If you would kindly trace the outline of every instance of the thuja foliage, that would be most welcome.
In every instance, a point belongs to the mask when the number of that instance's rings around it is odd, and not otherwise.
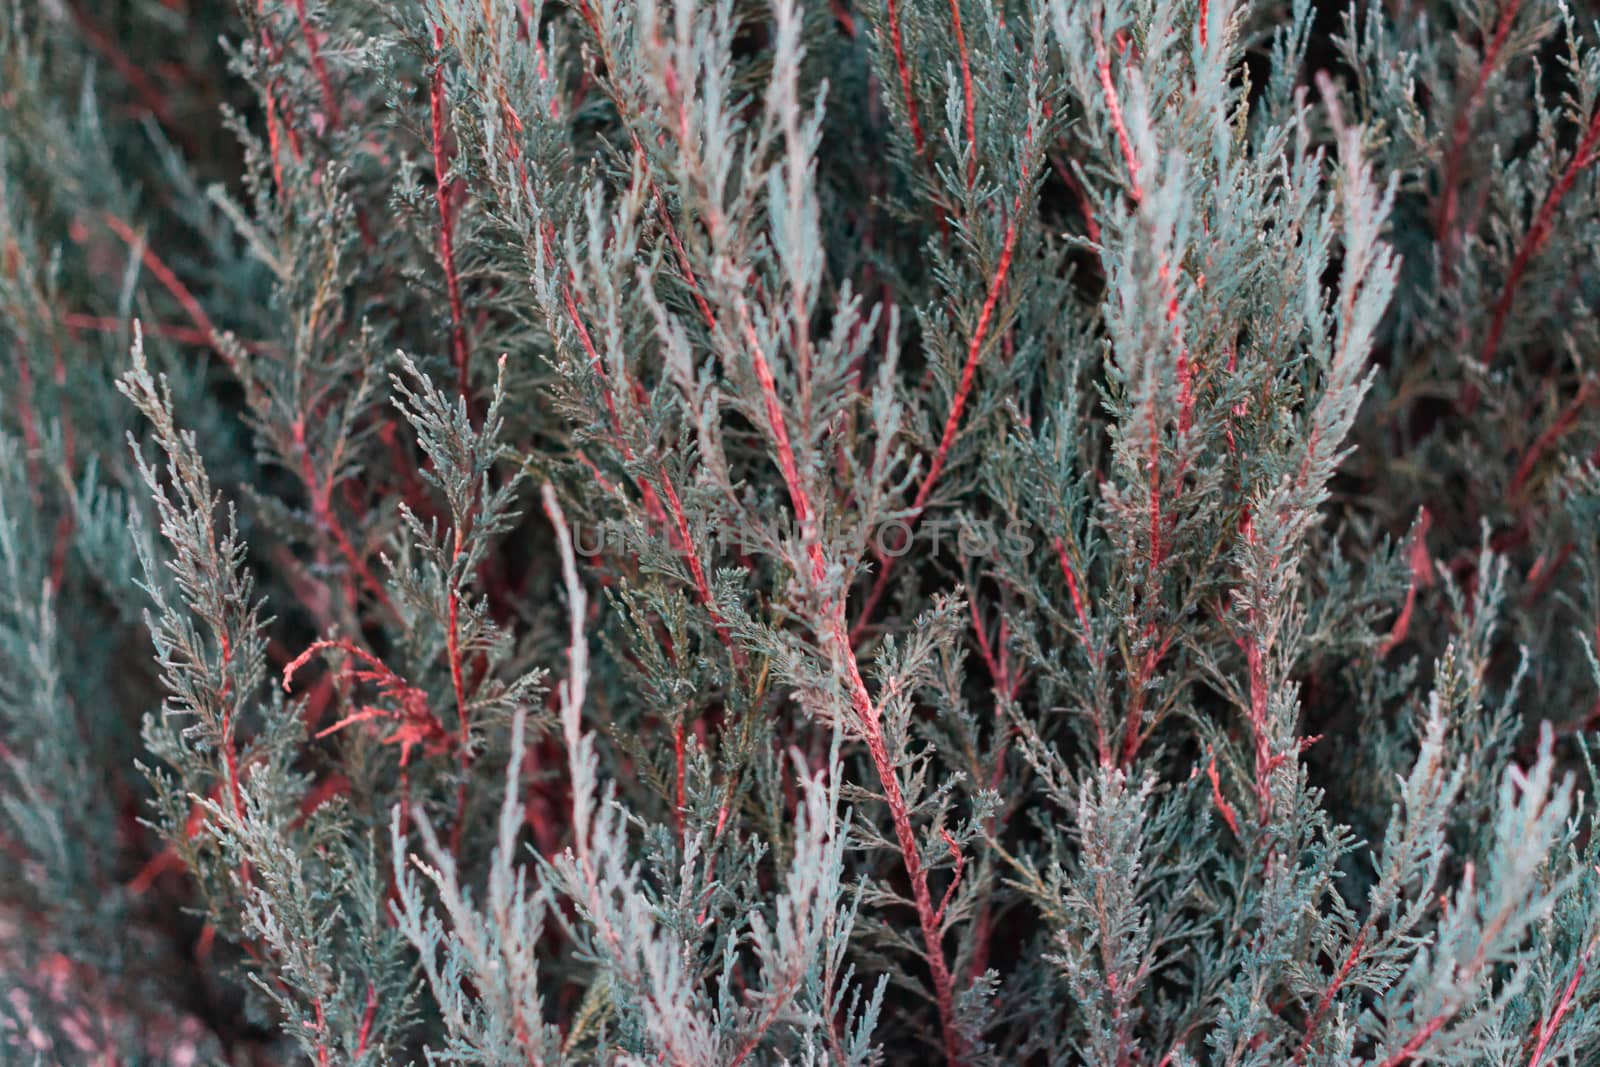
[[[661,0],[0,0],[0,1061],[22,1063],[608,1064],[1573,1065],[1600,1063],[1600,866],[1589,739],[1600,725],[1600,28],[1594,9],[1539,0]]]

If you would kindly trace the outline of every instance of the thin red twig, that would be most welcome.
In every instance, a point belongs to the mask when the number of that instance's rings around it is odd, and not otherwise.
[[[886,0],[886,16],[889,27],[891,46],[908,114],[910,129],[916,154],[921,157],[925,152],[925,140],[921,125],[913,88],[910,68],[906,58],[902,36],[897,0]]]
[[[265,110],[268,133],[268,146],[275,188],[281,193],[286,189],[286,185],[282,167],[280,145],[281,141],[279,116],[275,95],[269,90],[266,95]]]
[[[1577,394],[1551,425],[1530,446],[1519,463],[1508,489],[1508,496],[1515,498],[1527,482],[1539,461],[1572,427],[1585,406],[1594,398],[1593,379],[1587,379],[1580,386]]]
[[[1140,162],[1133,147],[1112,74],[1110,54],[1100,22],[1090,20],[1091,41],[1095,52],[1097,72],[1104,98],[1121,152],[1129,172],[1130,194],[1136,203],[1142,203],[1145,194],[1139,180]]]
[[[916,523],[931,496],[958,434],[964,409],[972,389],[998,303],[1008,278],[1020,229],[1024,199],[1031,182],[1030,170],[1025,161],[1018,189],[1012,202],[998,263],[990,279],[985,299],[967,349],[967,356],[936,451],[913,501],[909,522]],[[895,557],[881,558],[877,575],[849,636],[852,644],[858,641],[886,590]],[[1026,132],[1025,151],[1031,150],[1032,128]]]
[[[1459,201],[1459,173],[1464,157],[1473,117],[1509,34],[1522,0],[1506,0],[1492,36],[1486,48],[1474,82],[1456,117],[1444,162],[1442,181],[1443,197],[1440,204],[1438,225],[1441,247],[1441,271],[1447,278],[1450,274],[1454,243],[1453,228]]]
[[[1058,176],[1077,200],[1083,215],[1086,236],[1095,246],[1101,243],[1101,230],[1094,211],[1094,206],[1082,184],[1059,157],[1052,155],[1050,161]]]
[[[333,481],[331,474],[326,480],[319,478],[314,469],[305,434],[304,418],[297,418],[292,428],[294,443],[300,459],[300,475],[311,502],[313,517],[316,526],[330,535],[351,569],[385,609],[393,612],[395,608],[385,589],[372,573],[367,563],[356,550],[331,504]]]
[[[308,55],[315,75],[319,83],[330,127],[337,128],[341,123],[340,108],[330,75],[320,51],[320,33],[309,23],[304,0],[294,0],[297,19],[303,36],[306,42]]]
[[[1210,783],[1213,800],[1222,818],[1236,838],[1241,837],[1240,825],[1235,810],[1222,791],[1215,755],[1209,758],[1206,772]]]
[[[119,217],[107,212],[101,215],[104,224],[132,250],[137,250],[143,264],[177,302],[217,354],[232,371],[239,371],[232,357],[218,341],[220,333],[193,294],[146,241]]]
[[[268,78],[264,94],[271,161],[276,189],[282,194],[287,192],[280,160],[281,125],[286,136],[292,156],[298,161],[303,157],[297,133],[292,124],[280,121],[277,94],[277,77]],[[281,61],[281,52],[271,34],[268,23],[265,0],[257,0],[257,16],[260,26],[260,36],[263,49],[269,63],[275,65]]]
[[[977,169],[977,146],[975,124],[975,100],[969,55],[961,19],[960,0],[949,0],[954,38],[957,46],[963,91],[964,121],[969,159],[967,167],[966,182],[969,191],[974,187]]]
[[[1431,523],[1431,514],[1423,508],[1410,550],[1409,568],[1410,575],[1406,597],[1401,611],[1390,633],[1378,649],[1379,660],[1385,657],[1407,637],[1415,606],[1419,588],[1428,586],[1432,579],[1432,560],[1428,552],[1425,538]]]
[[[964,1042],[955,1025],[953,983],[942,944],[941,918],[933,903],[907,803],[900,789],[895,763],[888,750],[878,708],[874,704],[860,671],[845,621],[842,598],[835,598],[825,609],[825,632],[846,674],[851,702],[888,806],[919,919],[927,960],[932,974],[934,998],[940,1015],[947,1063],[961,1064]],[[779,399],[774,376],[747,310],[740,305],[741,328],[761,393],[767,421],[791,503],[802,530],[815,588],[826,586],[829,567],[815,528],[816,513],[801,475]]]
[[[1489,365],[1496,355],[1517,291],[1530,264],[1543,248],[1551,233],[1557,209],[1582,172],[1597,159],[1596,148],[1600,141],[1600,105],[1590,117],[1584,133],[1568,164],[1549,191],[1514,258],[1501,294],[1494,308],[1480,359],[1485,366]]]
[[[1576,965],[1572,976],[1564,988],[1561,998],[1549,1017],[1541,1022],[1537,1030],[1537,1042],[1527,1067],[1541,1067],[1543,1057],[1550,1040],[1554,1036],[1571,1007],[1577,988],[1585,972],[1589,959],[1595,948],[1595,943],[1591,942]]]
[[[1311,1048],[1322,1020],[1331,1006],[1334,998],[1347,980],[1352,969],[1358,961],[1365,942],[1367,927],[1363,926],[1354,941],[1345,959],[1322,994],[1306,1023],[1302,1040],[1293,1056],[1293,1063],[1299,1065]]]
[[[960,380],[933,460],[919,487],[913,506],[913,511],[920,512],[929,498],[946,462],[960,427],[961,417],[972,388],[977,368],[981,360],[989,328],[1012,263],[1018,232],[1023,193],[1020,189],[1013,202],[1011,217],[1006,229],[1000,258],[994,273],[971,340]],[[1025,188],[1028,178],[1025,170],[1022,182]]]
[[[954,866],[952,878],[943,895],[935,913],[935,922],[941,925],[946,914],[948,907],[960,885],[965,865],[964,855],[959,845],[951,834],[941,827],[940,834],[953,858]]]
[[[1445,1025],[1449,1018],[1448,1014],[1441,1014],[1431,1019],[1402,1047],[1384,1061],[1380,1067],[1398,1067],[1412,1058],[1435,1033]]]
[[[358,1058],[365,1053],[370,1036],[378,1005],[377,993],[374,984],[368,983],[367,999],[358,1035],[355,1054]]]
[[[159,337],[179,343],[208,347],[213,345],[212,337],[196,327],[145,321],[141,321],[141,327],[145,335]],[[96,316],[80,313],[66,313],[61,316],[60,322],[70,330],[85,330],[100,333],[114,333],[124,331],[130,327],[126,320],[113,316]],[[246,349],[259,353],[267,351],[267,347],[260,344],[240,341]]]
[[[143,105],[162,125],[182,134],[182,128],[175,122],[171,106],[166,97],[138,65],[118,45],[114,37],[82,10],[80,4],[75,0],[67,6],[70,13],[84,39],[109,62]]]
[[[1099,663],[1101,656],[1100,650],[1093,643],[1092,630],[1085,602],[1080,591],[1080,582],[1075,568],[1069,559],[1063,539],[1058,536],[1054,540],[1058,563],[1067,584],[1069,596],[1082,631],[1082,640],[1092,661]]]
[[[315,1042],[316,1059],[319,1067],[329,1067],[329,1058],[324,1039],[326,1034],[326,1023],[323,1002],[320,996],[314,996],[313,1001],[315,1020],[314,1029],[318,1036]]]

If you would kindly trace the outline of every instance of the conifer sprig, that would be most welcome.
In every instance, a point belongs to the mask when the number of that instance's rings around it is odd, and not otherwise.
[[[1555,0],[1174,0],[237,0],[0,1],[0,987],[0,1061],[56,1063],[876,1065],[1578,1067],[1600,1057],[1600,838],[1593,831],[1592,735],[1600,722],[1600,328],[1600,47],[1593,24]]]

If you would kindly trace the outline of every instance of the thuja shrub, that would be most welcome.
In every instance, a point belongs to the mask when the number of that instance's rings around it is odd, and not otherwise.
[[[1600,724],[1600,32],[1592,13],[1546,0],[574,0],[0,0],[0,1060],[19,1063],[611,1064],[1576,1065],[1600,1063],[1600,875],[1588,739]]]

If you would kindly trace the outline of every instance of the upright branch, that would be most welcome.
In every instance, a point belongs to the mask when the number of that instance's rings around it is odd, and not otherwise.
[[[1166,247],[1160,247],[1156,269],[1163,317],[1168,325],[1178,387],[1178,411],[1162,410],[1159,391],[1148,389],[1142,414],[1145,449],[1143,465],[1148,473],[1146,550],[1146,577],[1141,584],[1142,618],[1138,640],[1143,650],[1134,650],[1127,709],[1119,758],[1124,766],[1135,760],[1147,733],[1144,720],[1151,683],[1172,642],[1173,636],[1156,618],[1162,578],[1168,559],[1167,533],[1170,520],[1163,470],[1164,428],[1175,422],[1181,448],[1193,426],[1196,398],[1193,361],[1188,346],[1177,279],[1178,265],[1171,262]],[[1138,218],[1147,203],[1148,193],[1143,174],[1158,161],[1141,159],[1135,146],[1117,83],[1110,48],[1105,37],[1106,13],[1102,7],[1099,18],[1086,19],[1103,106],[1127,174],[1125,189]],[[1175,493],[1183,488],[1182,468],[1174,479]],[[1146,375],[1160,373],[1151,367]]]
[[[932,974],[934,999],[939,1013],[948,1063],[961,1064],[965,1044],[956,1025],[953,979],[943,949],[943,915],[934,905],[908,805],[901,790],[896,763],[888,748],[880,715],[863,678],[845,620],[843,597],[835,596],[823,605],[821,629],[844,673],[850,703],[890,811],[897,843],[911,886],[927,960]],[[744,303],[740,299],[739,315],[767,416],[768,425],[790,500],[801,528],[811,566],[811,581],[817,590],[827,587],[829,566],[816,525],[817,516],[795,456],[773,374]]]
[[[1582,173],[1600,158],[1600,104],[1592,112],[1568,163],[1549,190],[1515,254],[1500,295],[1493,308],[1489,327],[1480,356],[1480,362],[1486,367],[1492,365],[1498,351],[1517,292],[1529,267],[1549,240],[1559,207]],[[1474,391],[1468,398],[1474,402],[1477,395]]]
[[[538,267],[558,274],[560,309],[578,342],[588,365],[600,383],[613,446],[629,468],[639,463],[637,453],[628,441],[614,394],[638,402],[643,396],[643,386],[623,369],[620,382],[613,382],[586,321],[574,271],[556,261],[557,234],[552,224],[545,222]],[[744,654],[734,641],[726,621],[715,604],[706,571],[679,494],[669,472],[662,466],[657,473],[666,501],[665,508],[649,479],[639,475],[632,476],[648,516],[659,525],[668,525],[674,546],[682,553],[699,601],[709,614],[718,638],[738,665],[744,664]],[[688,262],[687,254],[652,179],[651,189],[657,201],[659,215],[702,314],[713,332],[717,322]],[[520,147],[509,139],[506,159],[515,166],[521,192],[537,205],[540,201]],[[522,122],[507,110],[508,125],[519,130]],[[635,137],[635,155],[642,165],[648,162]],[[592,24],[598,45],[604,50],[605,36]]]
[[[308,56],[319,85],[329,126],[336,129],[342,124],[338,97],[321,51],[320,32],[310,24],[306,11],[305,0],[294,0],[297,21],[306,44]]]
[[[455,257],[455,225],[457,209],[454,200],[455,183],[450,180],[446,135],[444,68],[443,53],[444,38],[442,26],[435,25],[434,30],[435,60],[430,82],[431,143],[435,176],[435,196],[440,218],[438,245],[440,259],[445,273],[451,326],[451,353],[457,376],[457,388],[464,396],[470,391],[470,372],[464,308]]]
[[[175,712],[197,717],[221,754],[222,774],[232,814],[242,826],[245,818],[237,734],[238,709],[249,696],[234,680],[254,674],[260,643],[250,581],[239,572],[241,547],[230,530],[219,539],[212,516],[217,504],[208,476],[191,440],[173,423],[171,391],[148,372],[139,323],[134,324],[133,368],[119,383],[119,389],[134,402],[155,427],[156,439],[167,459],[166,471],[171,489],[129,436],[141,477],[155,500],[163,534],[176,556],[171,567],[185,593],[185,607],[207,624],[215,649],[205,647],[193,624],[163,600],[157,600],[163,615],[150,623],[163,656],[181,655],[168,666],[167,683],[175,695]],[[245,663],[235,662],[238,643],[246,644]],[[241,883],[248,883],[248,866],[240,865]],[[154,560],[145,560],[146,571],[155,572]]]
[[[1487,43],[1473,82],[1456,115],[1444,161],[1441,179],[1442,195],[1438,206],[1437,225],[1440,241],[1441,272],[1448,278],[1451,273],[1453,256],[1457,242],[1455,225],[1460,195],[1460,173],[1471,133],[1473,120],[1487,85],[1499,65],[1500,58],[1521,4],[1521,0],[1502,0],[1502,8],[1491,37]]]
[[[166,715],[193,720],[188,729],[169,733],[164,745],[186,776],[199,773],[225,787],[227,804],[201,803],[224,854],[237,857],[238,922],[245,933],[254,928],[274,951],[281,974],[273,975],[267,988],[290,989],[282,974],[297,971],[297,961],[285,958],[289,939],[280,920],[285,890],[295,888],[297,869],[285,883],[283,869],[269,870],[260,881],[253,876],[252,855],[270,860],[284,842],[271,840],[274,825],[257,825],[256,811],[272,811],[271,782],[258,791],[260,807],[245,800],[238,728],[240,714],[254,704],[263,677],[266,646],[254,583],[244,566],[245,549],[232,516],[220,527],[215,514],[220,503],[191,433],[180,430],[174,420],[172,392],[165,379],[152,376],[145,358],[142,333],[135,322],[132,368],[118,381],[118,388],[152,424],[155,441],[165,461],[164,469],[147,459],[130,432],[128,439],[141,478],[152,499],[170,558],[158,564],[151,545],[138,541],[146,589],[156,608],[146,617],[168,693]],[[319,1066],[329,1063],[322,981],[302,981],[301,986],[313,1015],[311,1050]],[[268,952],[241,938],[246,953],[267,964]]]
[[[1532,1054],[1526,1067],[1542,1067],[1544,1056],[1552,1039],[1556,1034],[1573,1006],[1574,996],[1585,973],[1590,959],[1596,947],[1596,940],[1591,940],[1586,946],[1561,994],[1557,1004],[1536,1028]]]
[[[918,157],[926,155],[926,144],[913,87],[911,70],[906,55],[902,35],[900,10],[896,0],[885,0],[886,19],[888,23],[891,48],[907,113],[914,149]]]
[[[1033,132],[1031,125],[1024,133],[1024,150],[1018,187],[1007,212],[999,258],[987,284],[985,296],[967,350],[960,377],[936,448],[912,502],[907,526],[915,524],[922,515],[936,487],[961,428],[962,416],[975,382],[977,371],[992,343],[989,333],[1010,273],[1027,198],[1032,186]],[[851,644],[858,643],[887,588],[895,556],[881,557],[879,569],[850,634]]]
[[[459,524],[452,531],[449,563],[451,578],[447,599],[447,657],[457,717],[458,735],[457,743],[460,774],[456,798],[456,815],[451,832],[451,853],[458,856],[462,833],[464,829],[467,794],[473,758],[470,715],[465,682],[465,667],[460,640],[460,568],[463,545],[463,531]]]
[[[804,581],[821,599],[814,627],[842,680],[854,722],[866,745],[890,814],[898,847],[910,883],[949,1063],[961,1064],[965,1043],[957,1026],[953,978],[943,949],[943,916],[932,898],[928,875],[880,714],[865,682],[850,638],[844,590],[835,590],[819,512],[793,440],[774,370],[766,352],[748,288],[732,280],[748,277],[748,267],[728,258],[729,221],[718,207],[719,197],[707,177],[702,142],[682,126],[678,132],[695,192],[705,206],[704,224],[719,259],[712,276],[726,280],[727,332],[742,348],[756,383],[756,404],[798,526],[809,572]],[[814,221],[808,223],[800,182],[814,150],[795,115],[778,115],[780,133],[789,152],[786,209],[799,232],[789,239],[815,239]],[[788,109],[801,106],[794,89],[798,61],[797,14],[788,4],[777,9],[778,70],[774,74],[772,92]],[[667,112],[688,115],[685,88],[676,73],[668,73],[663,89]],[[809,316],[808,302],[798,297],[807,280],[798,274],[788,279],[792,301],[785,308],[791,316]],[[797,350],[809,348],[809,322],[796,321],[786,324]],[[783,188],[781,177],[774,174],[770,184],[775,191]],[[675,70],[669,57],[666,69]]]
[[[962,22],[960,0],[949,0],[952,28],[958,55],[962,85],[964,122],[968,160],[966,171],[966,186],[970,192],[976,180],[978,152],[975,118],[975,100],[969,53]]]

